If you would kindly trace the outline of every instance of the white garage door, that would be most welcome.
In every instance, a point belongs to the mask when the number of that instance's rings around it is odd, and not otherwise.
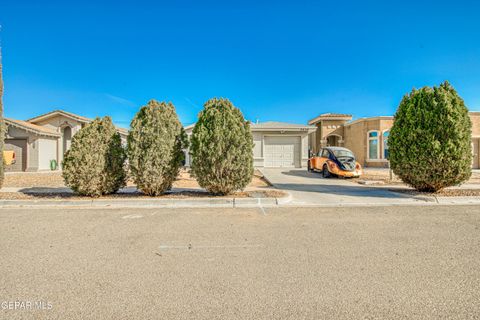
[[[294,137],[286,136],[274,136],[268,137],[268,135],[265,139],[265,167],[300,167],[300,161],[301,143],[300,137],[292,136]]]

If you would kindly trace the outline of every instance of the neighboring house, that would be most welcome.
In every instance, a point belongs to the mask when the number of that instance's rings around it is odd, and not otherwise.
[[[308,158],[308,135],[316,130],[315,126],[277,122],[265,122],[261,123],[252,123],[251,126],[254,144],[253,153],[255,167],[306,167]],[[185,127],[186,135],[191,136],[194,125]],[[186,165],[189,166],[191,162],[190,156],[186,149]]]
[[[56,160],[59,166],[63,160],[64,153],[70,148],[71,140],[75,133],[93,120],[61,110],[56,110],[25,121],[5,118],[7,129],[5,144],[5,150],[13,150],[16,154],[16,164],[6,167],[6,171],[41,171],[50,170],[50,165],[52,160]],[[123,141],[125,141],[128,133],[127,129],[117,128],[121,136]]]
[[[388,138],[390,130],[393,124],[393,117],[389,116],[383,116],[359,119],[352,121],[352,115],[325,113],[307,122],[316,127],[316,131],[309,135],[309,148],[316,153],[323,147],[328,146],[342,146],[352,150],[356,157],[358,162],[364,166],[377,167],[388,167]],[[473,160],[472,167],[476,169],[480,168],[479,150],[480,148],[480,112],[469,112],[472,123],[472,142]]]

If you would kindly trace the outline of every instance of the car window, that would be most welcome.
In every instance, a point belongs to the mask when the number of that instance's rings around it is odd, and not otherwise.
[[[325,148],[322,152],[322,157],[327,158],[329,158],[329,151],[326,149]]]

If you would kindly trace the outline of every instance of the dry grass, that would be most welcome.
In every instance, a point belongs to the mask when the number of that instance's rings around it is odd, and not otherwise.
[[[44,187],[65,187],[61,172],[47,172],[45,173],[9,173],[5,175],[4,187],[19,187],[23,188]],[[200,188],[200,187],[195,179],[191,177],[189,170],[181,170],[178,178],[173,185],[174,188]],[[246,187],[268,187],[270,186],[263,177],[260,172],[256,170],[251,183]],[[134,186],[133,182],[129,181],[127,186]]]

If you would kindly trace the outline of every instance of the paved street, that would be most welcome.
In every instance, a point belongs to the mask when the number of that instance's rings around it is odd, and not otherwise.
[[[480,313],[480,213],[478,206],[434,207],[408,207],[337,208],[163,209],[111,209],[95,210],[73,209],[0,209],[0,302],[21,301],[44,301],[53,307],[45,311],[0,310],[0,319],[312,319],[479,319]]]
[[[313,172],[308,172],[305,168],[301,169],[289,168],[262,168],[261,171],[270,182],[277,188],[290,192],[292,195],[292,200],[291,205],[297,206],[314,205],[386,205],[409,204],[420,204],[425,201],[416,199],[409,195],[390,191],[385,188],[379,188],[368,186],[359,185],[347,179],[333,178],[323,179],[321,173]]]

